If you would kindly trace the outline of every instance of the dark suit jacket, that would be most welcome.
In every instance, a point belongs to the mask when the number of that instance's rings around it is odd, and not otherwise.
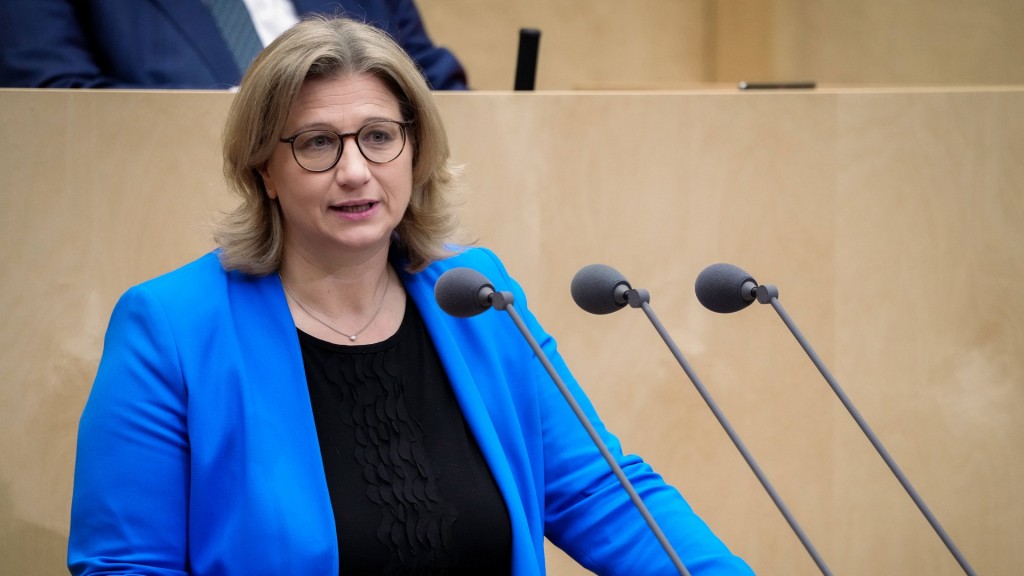
[[[215,22],[201,0],[0,0],[0,87],[161,88],[221,89],[238,85],[241,75]],[[466,89],[465,71],[450,51],[434,46],[427,35],[413,0],[292,0],[300,16],[311,13],[342,14],[386,29],[420,66],[432,87],[437,90]]]

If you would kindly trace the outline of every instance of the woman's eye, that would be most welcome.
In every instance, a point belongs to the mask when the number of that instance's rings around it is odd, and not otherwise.
[[[363,138],[363,142],[367,144],[376,145],[382,145],[391,142],[394,138],[394,136],[385,130],[376,129],[365,132]]]
[[[319,150],[332,149],[335,145],[334,143],[336,139],[326,134],[311,134],[313,135],[308,135],[297,142],[300,148],[304,150],[315,151]]]

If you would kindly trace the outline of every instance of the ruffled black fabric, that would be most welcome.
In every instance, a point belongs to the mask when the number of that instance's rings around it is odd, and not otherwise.
[[[390,573],[413,573],[408,570],[421,564],[432,568],[431,574],[446,574],[443,563],[457,513],[453,506],[441,499],[422,441],[424,430],[420,423],[410,417],[405,401],[403,381],[385,366],[395,364],[393,348],[382,353],[357,355],[341,355],[331,358],[325,367],[325,375],[341,392],[343,405],[337,412],[342,422],[354,430],[356,442],[354,460],[363,469],[367,485],[366,496],[381,508],[382,520],[377,529],[377,537],[393,554],[385,572]]]
[[[511,528],[506,506],[463,415],[417,310],[410,301],[401,328],[394,336],[378,344],[347,346],[331,344],[299,332],[313,412],[338,533],[341,575],[378,574],[448,576],[509,573],[511,564]]]

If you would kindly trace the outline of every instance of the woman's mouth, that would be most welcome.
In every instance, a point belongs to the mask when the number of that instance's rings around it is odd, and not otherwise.
[[[351,205],[335,206],[331,209],[346,213],[360,213],[368,211],[378,204],[377,202],[367,202],[369,203]]]
[[[365,201],[331,206],[330,209],[336,218],[352,222],[356,222],[373,219],[379,214],[381,205],[380,201]]]

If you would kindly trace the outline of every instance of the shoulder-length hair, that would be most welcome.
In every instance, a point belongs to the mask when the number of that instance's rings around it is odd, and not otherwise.
[[[312,17],[299,22],[274,41],[256,58],[244,77],[229,111],[223,137],[224,173],[230,187],[242,201],[218,223],[213,237],[221,249],[220,259],[224,268],[259,276],[275,273],[280,266],[283,244],[281,211],[277,201],[269,197],[259,171],[272,155],[298,92],[306,80],[349,74],[370,74],[382,80],[396,96],[404,121],[411,121],[410,143],[413,147],[412,195],[408,209],[395,231],[395,243],[404,253],[408,270],[414,272],[451,253],[446,247],[458,227],[448,199],[455,182],[456,170],[451,161],[446,131],[427,84],[417,66],[391,37],[376,27],[341,18]]]

